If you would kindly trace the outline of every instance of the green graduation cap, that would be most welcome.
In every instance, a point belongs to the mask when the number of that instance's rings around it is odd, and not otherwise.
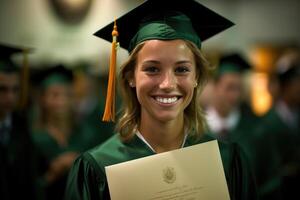
[[[45,69],[36,74],[35,82],[43,89],[45,89],[52,85],[59,84],[70,84],[73,80],[73,74],[72,70],[68,69],[62,64],[58,64],[53,66],[52,66]]]
[[[249,63],[243,56],[238,53],[234,53],[226,55],[225,55],[220,58],[218,69],[216,73],[216,76],[219,77],[227,73],[241,73],[251,68],[251,66]]]
[[[25,108],[26,107],[28,102],[29,78],[29,64],[27,54],[32,50],[28,48],[17,47],[12,45],[10,45],[1,43],[0,46],[0,72],[14,72],[19,71],[19,68],[14,64],[12,60],[12,56],[16,54],[23,54],[23,62],[21,70],[21,85],[21,91],[20,98],[19,107],[21,110]]]
[[[106,121],[114,121],[115,71],[115,61],[116,53],[115,53],[117,38],[120,46],[126,49],[130,52],[136,47],[136,45],[144,41],[153,39],[164,40],[168,40],[181,39],[191,41],[200,48],[203,41],[232,26],[232,22],[223,17],[194,0],[148,0],[138,6],[111,23],[101,29],[94,34],[98,37],[102,38],[112,43],[112,52],[110,65],[109,80],[107,92],[106,105],[103,120]]]
[[[134,47],[139,43],[148,39],[159,39],[163,40],[182,39],[186,39],[192,41],[199,47],[203,41],[232,26],[232,22],[194,0],[148,0],[127,13],[116,20],[117,22],[119,35],[118,39],[121,46],[131,52]],[[114,21],[93,34],[110,42],[111,42],[111,33],[114,26]]]

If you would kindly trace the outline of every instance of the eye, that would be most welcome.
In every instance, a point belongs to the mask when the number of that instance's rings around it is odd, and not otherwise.
[[[177,68],[176,66],[175,73],[180,74],[184,74],[190,72],[190,71],[189,67],[185,66],[178,66]]]
[[[148,66],[150,67],[146,67],[142,70],[144,71],[151,74],[154,74],[159,72],[159,68],[154,66]]]

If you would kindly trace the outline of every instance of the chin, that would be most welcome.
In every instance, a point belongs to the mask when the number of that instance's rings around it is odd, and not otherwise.
[[[159,114],[158,116],[157,114],[155,118],[159,121],[163,122],[167,122],[175,120],[179,118],[178,115],[172,114],[164,114],[166,115]]]

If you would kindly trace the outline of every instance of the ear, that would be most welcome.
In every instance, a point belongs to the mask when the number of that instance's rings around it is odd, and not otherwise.
[[[134,75],[132,71],[127,71],[126,75],[125,73],[125,78],[127,81],[129,86],[133,88],[134,86],[135,88],[135,80]]]
[[[135,87],[135,82],[133,78],[132,78],[128,80],[129,85],[131,88]]]

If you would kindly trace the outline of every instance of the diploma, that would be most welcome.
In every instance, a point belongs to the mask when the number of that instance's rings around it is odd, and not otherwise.
[[[216,140],[180,149],[154,155],[105,167],[110,194],[112,200],[198,200],[202,199],[215,200],[228,200],[230,199],[224,172],[218,144]]]

